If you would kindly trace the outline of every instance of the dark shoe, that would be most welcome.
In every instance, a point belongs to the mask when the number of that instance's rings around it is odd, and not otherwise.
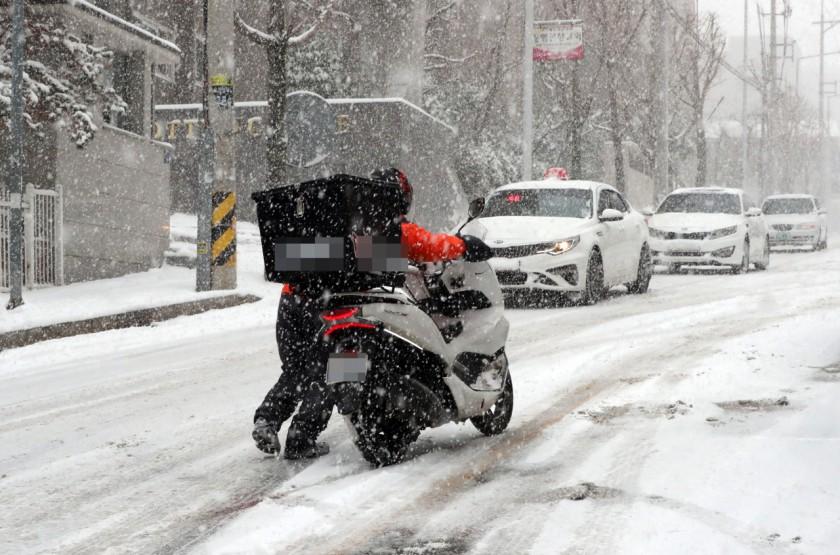
[[[280,445],[276,429],[263,418],[258,418],[255,423],[252,435],[258,449],[268,454],[277,454],[280,450]]]
[[[328,454],[330,449],[328,444],[320,442],[315,442],[317,443],[304,445],[300,447],[294,446],[290,447],[287,443],[284,455],[285,458],[291,460],[296,460],[310,458],[316,458]]]

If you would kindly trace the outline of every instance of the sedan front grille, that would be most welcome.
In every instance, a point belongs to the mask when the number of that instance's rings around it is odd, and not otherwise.
[[[664,239],[667,240],[688,239],[689,240],[704,240],[708,238],[711,234],[711,232],[692,232],[686,233],[668,232],[664,232]]]
[[[700,257],[704,255],[704,253],[700,251],[672,251],[667,253],[669,256],[682,257]]]
[[[524,272],[516,271],[498,271],[496,273],[498,281],[502,285],[523,285],[527,282],[528,274]]]
[[[696,232],[692,233],[683,233],[678,237],[682,239],[697,240],[703,240],[707,239],[710,234],[709,232]]]
[[[783,231],[790,231],[794,228],[792,224],[776,224],[772,226],[774,230]]]
[[[505,258],[519,258],[534,255],[542,251],[548,250],[554,247],[555,243],[543,243],[541,244],[537,244],[495,248],[493,248],[494,257]]]
[[[546,251],[555,245],[555,243],[541,243],[533,245],[520,245],[513,247],[500,247],[493,250],[493,256],[500,258],[521,258],[524,256],[532,256],[542,251]]]

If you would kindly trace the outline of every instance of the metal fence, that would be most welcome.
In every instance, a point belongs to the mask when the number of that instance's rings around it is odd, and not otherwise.
[[[37,189],[29,184],[23,197],[24,215],[24,285],[29,288],[63,284],[63,242],[62,237],[63,221],[61,189],[51,190]],[[10,236],[11,196],[7,189],[0,189],[0,290],[6,291],[10,290]]]

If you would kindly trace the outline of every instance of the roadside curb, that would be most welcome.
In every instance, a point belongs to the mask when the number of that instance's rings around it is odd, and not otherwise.
[[[208,311],[229,308],[259,301],[262,298],[252,295],[229,295],[218,297],[146,309],[142,309],[77,321],[66,322],[0,334],[0,351],[22,347],[44,341],[111,330],[146,326],[178,317],[200,314]]]

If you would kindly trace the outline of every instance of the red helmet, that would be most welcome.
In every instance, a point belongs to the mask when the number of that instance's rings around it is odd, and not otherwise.
[[[403,214],[407,214],[411,208],[413,200],[413,188],[404,172],[396,168],[382,168],[372,172],[369,177],[374,180],[398,185],[402,193],[403,199],[403,206],[402,208]]]

